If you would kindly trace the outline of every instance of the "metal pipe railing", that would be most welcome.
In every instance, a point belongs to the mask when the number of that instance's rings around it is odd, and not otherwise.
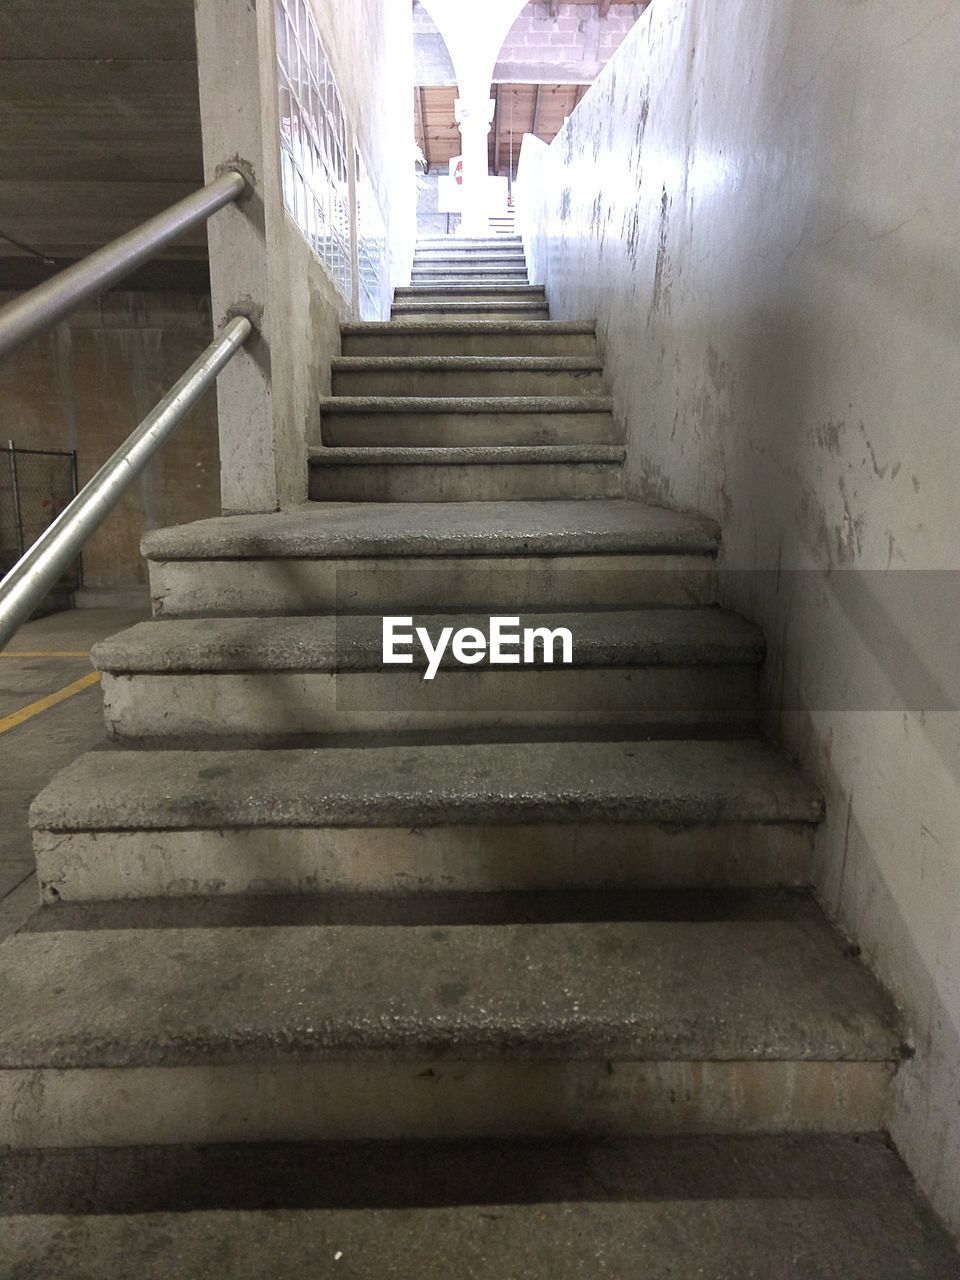
[[[108,460],[39,539],[0,582],[0,649],[4,648],[21,624],[28,618],[153,456],[250,335],[253,327],[246,317],[235,317],[114,454]]]
[[[31,337],[53,325],[92,297],[106,290],[183,234],[238,198],[247,187],[246,178],[232,169],[219,178],[13,301],[0,310],[0,358]]]

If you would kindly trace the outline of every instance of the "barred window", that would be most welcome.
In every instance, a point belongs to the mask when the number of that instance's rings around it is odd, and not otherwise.
[[[319,258],[326,265],[341,293],[349,300],[352,295],[349,184],[346,112],[306,0],[275,0],[278,70],[281,162],[284,205]]]
[[[386,229],[375,191],[359,149],[356,149],[356,189],[358,236],[358,267],[360,291],[360,311],[362,320],[377,320],[389,317],[389,300],[384,300],[384,282],[386,275]]]

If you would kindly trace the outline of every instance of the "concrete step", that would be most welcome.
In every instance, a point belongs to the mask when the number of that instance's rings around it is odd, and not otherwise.
[[[526,261],[524,247],[518,239],[503,239],[498,237],[493,240],[460,245],[452,245],[440,243],[428,244],[419,244],[415,250],[414,261],[465,261],[508,258]]]
[[[471,260],[460,262],[451,259],[429,263],[414,263],[412,277],[415,284],[418,277],[428,280],[438,277],[455,276],[464,279],[475,279],[479,282],[488,277],[512,277],[526,282],[527,276],[526,267],[522,260],[512,261],[508,259],[491,260],[483,262]]]
[[[393,304],[391,314],[394,319],[411,319],[415,320],[442,319],[467,321],[489,319],[496,316],[502,316],[506,319],[520,319],[549,320],[549,311],[547,305],[536,301],[484,302],[460,302],[452,300],[432,301],[400,301]]]
[[[48,902],[189,895],[549,891],[807,884],[810,878],[813,833],[823,811],[820,797],[789,763],[769,746],[749,740],[591,741],[565,740],[260,750],[114,751],[87,754],[57,776],[33,803],[31,818],[41,889]]]
[[[563,664],[562,644],[550,642],[550,662],[545,664],[542,638],[531,663],[524,662],[518,638],[515,667],[493,664],[461,665],[449,645],[433,678],[424,680],[428,661],[421,644],[409,644],[410,666],[383,664],[383,622],[379,616],[164,621],[142,624],[97,646],[93,662],[102,671],[106,723],[111,737],[137,740],[402,732],[549,727],[580,732],[598,726],[632,726],[635,731],[752,727],[758,721],[757,684],[764,643],[755,628],[725,611],[688,609],[516,615],[516,630],[567,628],[573,639],[570,665]],[[435,644],[445,628],[454,635],[467,627],[489,632],[489,615],[417,615],[415,625],[425,629]]]
[[[310,499],[322,502],[404,502],[423,503],[506,500],[517,501],[615,498],[621,493],[621,468],[626,453],[623,445],[569,445],[466,447],[397,447],[369,446],[356,448],[316,446],[308,450]],[[486,402],[480,399],[451,400],[450,404],[483,406]]]
[[[310,503],[278,513],[221,517],[145,534],[141,548],[148,559],[155,615],[270,615],[332,611],[398,613],[407,609],[516,611],[714,602],[718,528],[713,521],[625,500],[564,502],[366,503]]]
[[[957,1280],[957,1254],[948,1233],[936,1222],[889,1142],[879,1135],[730,1135],[650,1137],[630,1140],[279,1145],[14,1152],[4,1158],[12,1207],[4,1222],[4,1251],[11,1275],[25,1280],[57,1280],[90,1276],[102,1280],[168,1280],[220,1276],[235,1280],[291,1280],[344,1274],[407,1280],[588,1280],[602,1276],[651,1280],[813,1280]]]
[[[366,447],[403,445],[408,447],[508,446],[575,445],[616,445],[622,443],[622,433],[610,410],[610,402],[594,394],[585,394],[578,400],[568,396],[563,409],[518,408],[516,406],[465,411],[438,394],[454,379],[472,399],[478,391],[481,397],[491,405],[499,398],[482,397],[482,383],[492,377],[509,380],[522,378],[536,385],[535,379],[568,375],[575,389],[577,378],[589,378],[593,362],[582,358],[514,360],[509,358],[372,358],[334,362],[334,382],[337,396],[318,400],[320,434],[324,445]],[[369,396],[344,394],[345,385],[363,369],[365,375],[393,385],[392,395]],[[412,398],[396,392],[413,380]],[[504,367],[490,370],[489,365]]]
[[[354,357],[387,356],[502,356],[549,357],[576,356],[596,358],[598,353],[593,323],[514,321],[501,322],[486,320],[471,322],[369,322],[343,325],[341,330],[343,355]]]
[[[498,247],[495,251],[463,251],[459,253],[442,250],[432,251],[418,251],[413,260],[413,269],[442,267],[448,264],[473,268],[504,264],[512,268],[526,269],[526,259],[522,250],[510,251]]]
[[[455,257],[459,258],[513,256],[524,258],[524,247],[519,237],[507,239],[496,237],[485,240],[466,241],[451,243],[447,241],[418,242],[415,251],[415,259],[430,257]]]
[[[523,412],[523,399],[577,396],[603,397],[603,364],[596,355],[587,356],[533,357],[524,356],[492,357],[475,356],[335,357],[331,363],[334,396],[446,398],[478,397],[503,402],[520,398],[519,411]],[[606,399],[604,411],[611,412],[612,400]]]
[[[722,921],[679,918],[612,922],[438,926],[285,925],[233,927],[121,927],[27,930],[5,941],[0,981],[0,1142],[15,1148],[147,1144],[705,1132],[876,1131],[882,1124],[889,1082],[902,1049],[896,1008],[836,933],[805,903],[791,912],[778,901],[768,915],[754,905]]]
[[[505,296],[537,300],[545,298],[544,286],[535,286],[524,283],[495,282],[491,284],[461,279],[453,284],[446,284],[433,281],[423,284],[396,288],[395,297],[400,300],[426,296],[447,297],[459,297],[464,294],[481,299],[493,296]]]
[[[540,288],[529,285],[525,277],[518,275],[501,274],[472,278],[451,273],[443,276],[427,277],[414,277],[409,291],[396,291],[395,302],[429,301],[470,301],[485,302],[496,301],[509,302],[532,301],[547,305],[545,294]]]

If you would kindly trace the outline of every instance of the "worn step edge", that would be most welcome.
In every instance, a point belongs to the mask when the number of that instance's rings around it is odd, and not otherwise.
[[[484,301],[478,302],[462,301],[454,299],[433,302],[428,300],[418,302],[404,301],[393,303],[393,310],[395,314],[414,313],[428,313],[432,311],[446,311],[456,314],[457,312],[504,313],[542,312],[548,310],[546,302],[511,301],[507,302]]]
[[[341,326],[341,334],[347,336],[361,336],[400,334],[406,336],[413,333],[436,334],[480,333],[555,334],[597,336],[594,322],[541,320],[529,321],[506,320],[502,323],[482,320],[472,321],[443,320],[439,321],[408,322],[401,326],[391,321],[370,321],[346,323]]]
[[[87,930],[17,934],[4,945],[0,1070],[162,1067],[324,1061],[357,1055],[388,1060],[708,1062],[897,1062],[903,1043],[896,1008],[826,923],[804,915],[796,919],[435,926],[262,926],[258,928]]]
[[[584,464],[621,465],[626,455],[625,445],[567,445],[545,444],[528,446],[495,445],[491,446],[335,446],[315,445],[308,447],[308,461],[312,467],[335,466],[419,466],[434,467],[579,465]]]
[[[463,371],[496,372],[512,371],[603,372],[604,364],[598,357],[584,356],[431,356],[409,355],[405,356],[342,356],[333,358],[331,365],[334,372],[356,372],[380,370],[401,372],[412,371]]]
[[[446,826],[480,823],[615,822],[699,825],[721,822],[818,823],[823,810],[821,797],[785,759],[766,745],[751,741],[674,740],[646,742],[486,743],[455,745],[248,751],[92,752],[62,771],[35,799],[29,815],[34,830],[191,830],[224,827]]]
[[[601,500],[395,504],[391,503],[308,503],[276,513],[218,517],[145,533],[140,545],[144,556],[152,560],[425,557],[637,555],[716,555],[720,529],[712,520],[622,499]]]
[[[91,656],[96,669],[114,674],[342,670],[382,670],[382,619],[376,616],[346,615],[342,616],[203,619],[140,623],[95,645]],[[719,609],[689,608],[519,614],[519,628],[569,629],[573,637],[572,667],[757,665],[764,659],[764,641],[759,629],[735,615]],[[455,630],[478,625],[478,614],[417,614],[414,622],[435,636],[446,626]],[[427,664],[422,648],[414,652],[412,670],[423,669]],[[457,666],[448,648],[440,665],[445,668]],[[471,670],[489,669],[485,663]]]
[[[348,413],[393,412],[430,414],[483,413],[535,414],[573,412],[578,413],[612,413],[614,401],[611,397],[541,396],[465,396],[401,397],[356,395],[323,397],[318,398],[317,405],[321,413]]]

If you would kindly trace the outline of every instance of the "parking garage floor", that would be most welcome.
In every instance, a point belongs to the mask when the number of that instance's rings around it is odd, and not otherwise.
[[[82,609],[53,614],[25,625],[0,657],[0,891],[0,939],[14,931],[37,906],[38,898],[27,815],[32,799],[60,769],[104,739],[98,679],[89,659],[90,648],[99,640],[149,616],[146,610],[118,609]]]

